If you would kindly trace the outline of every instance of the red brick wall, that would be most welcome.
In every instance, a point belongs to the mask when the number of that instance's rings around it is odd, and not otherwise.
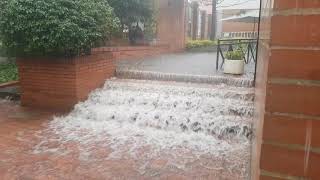
[[[142,58],[172,52],[168,46],[162,45],[164,46],[139,46],[117,47],[108,47],[96,48],[92,50],[93,55],[80,57],[73,59],[18,59],[18,63],[21,89],[21,101],[22,105],[42,108],[53,109],[69,110],[80,101],[84,101],[92,90],[102,86],[106,80],[114,75],[115,69],[114,60]]]
[[[93,90],[103,85],[106,79],[111,77],[114,75],[115,67],[112,54],[95,54],[88,56],[79,57],[71,59],[25,59],[18,59],[17,63],[19,69],[20,85],[22,93],[21,96],[21,101],[22,105],[41,108],[52,109],[70,110],[75,104],[86,99],[89,93]]]
[[[252,170],[252,179],[300,179],[304,178],[313,179],[320,179],[320,173],[319,169],[320,159],[320,49],[320,0],[301,0],[296,1],[290,0],[262,0],[263,11],[262,26],[257,73],[256,104],[255,125],[257,135],[253,147]]]
[[[93,90],[104,85],[106,80],[114,76],[115,70],[114,56],[110,53],[105,53],[103,54],[98,54],[92,55],[92,56],[89,60],[85,58],[84,58],[77,62],[76,67],[76,79],[77,95],[77,99],[82,100],[80,101],[86,100],[89,93]]]
[[[152,56],[173,52],[174,51],[170,50],[169,46],[165,45],[159,45],[157,46],[136,46],[116,47],[105,47],[97,48],[93,49],[93,52],[106,52],[113,53],[115,57],[116,60],[128,59],[130,60],[131,59],[142,58]]]

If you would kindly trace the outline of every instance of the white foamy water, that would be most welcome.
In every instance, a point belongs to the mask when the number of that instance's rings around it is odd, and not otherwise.
[[[253,112],[253,89],[230,87],[224,85],[205,87],[196,87],[190,84],[178,84],[170,85],[166,83],[158,83],[150,81],[139,81],[111,80],[106,82],[104,87],[93,92],[87,101],[78,104],[69,115],[62,117],[56,117],[49,125],[47,132],[53,132],[58,136],[57,140],[62,144],[70,142],[77,142],[80,146],[81,159],[87,157],[93,147],[97,144],[103,147],[110,147],[113,151],[108,158],[123,158],[124,154],[143,161],[167,154],[171,158],[171,163],[183,169],[188,159],[179,157],[183,153],[199,158],[204,155],[213,156],[219,158],[223,157],[229,161],[235,161],[234,166],[240,168],[246,166],[249,155],[250,139],[252,135],[251,125]],[[59,151],[59,148],[51,150],[44,145],[51,140],[43,138],[43,142],[35,148],[34,153]],[[143,163],[139,168],[143,171]],[[141,150],[145,151],[141,157]]]

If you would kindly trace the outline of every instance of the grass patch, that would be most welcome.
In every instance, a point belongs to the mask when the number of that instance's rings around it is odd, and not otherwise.
[[[17,81],[18,79],[18,72],[17,67],[15,63],[16,62],[9,61],[11,62],[8,62],[0,63],[0,83],[4,83],[12,81]]]

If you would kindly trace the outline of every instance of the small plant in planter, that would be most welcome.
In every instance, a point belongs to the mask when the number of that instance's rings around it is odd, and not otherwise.
[[[0,14],[0,41],[8,55],[17,57],[17,61],[21,90],[21,101],[22,105],[35,106],[49,108],[72,108],[79,100],[84,100],[90,91],[102,85],[107,78],[113,75],[113,68],[112,55],[102,54],[91,54],[91,48],[101,45],[110,38],[113,33],[119,30],[119,20],[114,14],[112,7],[110,7],[107,0],[1,0],[0,5],[1,9]]]
[[[245,65],[244,58],[244,53],[240,50],[235,50],[233,51],[228,51],[225,55],[224,73],[229,74],[231,74],[240,75],[244,73],[244,63]]]

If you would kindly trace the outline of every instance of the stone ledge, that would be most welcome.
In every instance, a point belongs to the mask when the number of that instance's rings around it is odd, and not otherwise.
[[[216,84],[225,84],[230,86],[241,87],[253,87],[253,80],[246,78],[242,78],[226,77],[217,75],[217,76],[195,75],[182,74],[164,73],[158,72],[144,71],[122,70],[117,69],[116,72],[116,77],[126,79],[131,79],[152,80],[167,81],[186,82],[195,83]]]
[[[19,85],[19,81],[13,81],[9,82],[0,84],[0,88],[4,88],[14,86]]]

